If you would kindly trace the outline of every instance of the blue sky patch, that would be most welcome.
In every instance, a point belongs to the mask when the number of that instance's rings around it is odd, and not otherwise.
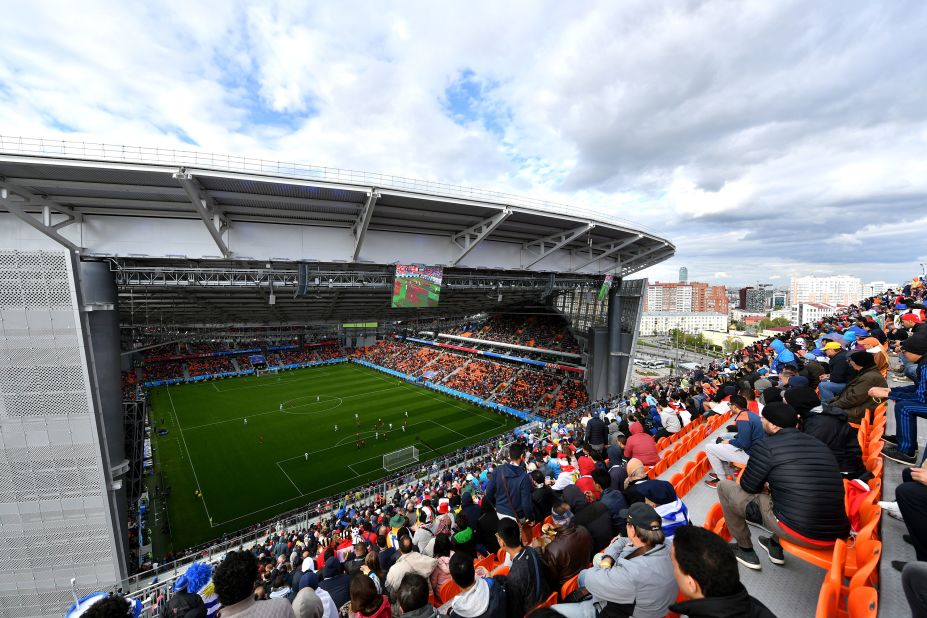
[[[243,112],[242,125],[242,130],[246,132],[252,127],[258,128],[267,127],[291,130],[296,130],[307,120],[319,114],[313,101],[309,101],[306,110],[298,112],[283,112],[275,110],[264,101],[261,96],[261,85],[252,72],[242,70],[237,72],[226,71],[219,83],[228,91],[230,105]]]
[[[505,127],[511,120],[511,110],[494,97],[492,93],[498,86],[498,82],[482,79],[473,70],[468,68],[460,72],[455,80],[445,89],[441,104],[446,115],[456,124],[463,126],[478,122],[494,135],[501,137],[504,133]]]

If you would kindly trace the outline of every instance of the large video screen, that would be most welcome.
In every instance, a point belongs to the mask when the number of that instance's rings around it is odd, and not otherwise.
[[[440,292],[443,275],[443,267],[437,266],[405,265],[397,264],[396,267],[391,307],[396,308],[432,308],[438,306]]]

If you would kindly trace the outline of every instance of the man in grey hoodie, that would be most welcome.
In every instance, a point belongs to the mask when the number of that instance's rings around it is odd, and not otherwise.
[[[627,521],[627,537],[616,538],[603,553],[596,556],[592,567],[579,573],[579,587],[592,594],[592,599],[577,603],[556,604],[553,609],[562,615],[577,618],[615,617],[662,618],[676,598],[678,590],[675,580],[670,550],[661,527],[661,518],[654,508],[644,503],[635,503],[621,514]]]

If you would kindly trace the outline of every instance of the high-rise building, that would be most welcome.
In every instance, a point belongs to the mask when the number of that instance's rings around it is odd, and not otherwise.
[[[725,286],[710,286],[706,283],[695,282],[687,283],[664,283],[656,282],[648,285],[645,300],[646,312],[664,312],[668,311],[705,313],[710,312],[727,313],[728,309],[727,292]]]
[[[679,268],[679,275],[678,279],[679,283],[687,283],[688,274],[687,267],[684,266]]]
[[[788,302],[788,290],[773,290],[771,296],[770,309],[776,310],[787,306]]]
[[[900,290],[903,286],[883,281],[873,281],[873,282],[862,284],[862,294],[861,298],[867,298],[884,293],[887,289]]]
[[[709,286],[706,292],[706,312],[727,314],[729,309],[727,290],[725,286]]]
[[[766,308],[766,295],[762,288],[749,286],[739,289],[739,296],[738,309],[750,312],[763,312]]]
[[[790,288],[790,301],[793,306],[803,303],[817,303],[846,306],[859,301],[863,296],[861,280],[857,277],[843,275],[830,277],[817,277],[813,276],[792,278]]]

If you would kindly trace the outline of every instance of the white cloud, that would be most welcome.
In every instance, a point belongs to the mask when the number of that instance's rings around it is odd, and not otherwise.
[[[671,281],[680,265],[737,284],[823,269],[880,279],[905,279],[915,267],[927,197],[927,93],[927,63],[922,62],[927,5],[917,2],[860,5],[847,12],[844,2],[745,2],[735,11],[721,0],[662,6],[643,1],[574,5],[554,2],[450,4],[301,3],[185,2],[119,3],[101,0],[61,5],[13,0],[0,42],[0,133],[189,148],[191,141],[204,150],[404,175],[504,190],[584,206],[638,223],[674,241],[678,256],[654,270]],[[491,118],[454,118],[448,112],[446,91],[465,71],[485,85],[475,111]]]

